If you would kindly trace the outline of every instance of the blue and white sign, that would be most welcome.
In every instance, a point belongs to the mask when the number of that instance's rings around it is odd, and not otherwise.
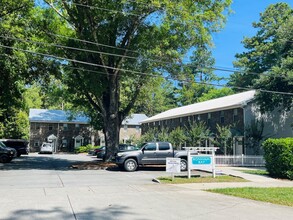
[[[215,169],[215,150],[218,148],[212,147],[189,147],[188,149],[187,147],[188,153],[188,178],[191,178],[191,170],[195,170],[196,169],[200,170],[204,170],[212,172],[214,178],[216,176]],[[198,154],[201,152],[205,152],[206,154]],[[210,152],[209,154],[206,153]],[[195,150],[195,154],[194,152]]]
[[[212,157],[210,156],[193,156],[192,159],[192,165],[208,165],[212,164]]]
[[[189,163],[190,167],[190,169],[200,169],[210,171],[212,171],[213,167],[213,160],[212,155],[193,155],[189,158],[191,159]]]

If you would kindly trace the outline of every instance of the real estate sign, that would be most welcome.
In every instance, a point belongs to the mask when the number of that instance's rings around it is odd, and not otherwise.
[[[173,173],[180,173],[181,169],[180,171],[180,165],[181,159],[179,158],[168,158],[170,157],[166,158],[166,172]]]

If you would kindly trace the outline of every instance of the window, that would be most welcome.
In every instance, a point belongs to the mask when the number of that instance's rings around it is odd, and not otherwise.
[[[136,131],[139,132],[140,130],[140,126],[136,126]]]
[[[156,144],[154,143],[150,143],[148,144],[144,147],[145,152],[146,151],[156,151]]]
[[[35,141],[34,144],[35,147],[38,147],[39,145],[39,141]]]
[[[50,131],[53,130],[53,126],[51,125],[49,125],[49,129]]]
[[[35,129],[38,130],[40,129],[40,124],[38,123],[35,124]]]
[[[233,122],[237,122],[238,120],[238,109],[234,109],[233,112]]]
[[[75,124],[75,128],[79,128],[80,126],[80,124]]]
[[[207,118],[207,124],[210,125],[211,121],[211,113],[208,113]]]
[[[62,139],[62,147],[67,147],[67,139]]]
[[[64,130],[68,130],[68,124],[63,124],[63,128]]]
[[[170,146],[169,143],[159,143],[159,150],[163,150],[161,151],[166,150],[170,150]]]
[[[124,131],[127,131],[128,127],[125,123],[124,127]]]
[[[201,116],[199,114],[197,117],[198,122],[199,121],[201,120]]]
[[[224,111],[221,111],[220,116],[220,123],[223,124],[224,122]]]

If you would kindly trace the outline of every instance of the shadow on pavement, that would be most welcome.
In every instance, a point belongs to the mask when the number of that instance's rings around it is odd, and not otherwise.
[[[141,166],[134,172],[147,171],[166,171],[166,167],[161,165],[157,166],[153,165],[148,165],[150,166]],[[105,170],[109,171],[118,172],[118,171],[123,172],[128,172],[123,169],[118,167],[118,166],[116,167],[110,167]]]
[[[80,219],[95,220],[97,219],[110,220],[123,218],[124,215],[128,215],[133,214],[128,211],[126,211],[130,208],[125,206],[113,205],[114,206],[109,205],[107,208],[103,209],[99,209],[89,208],[83,212],[76,213],[68,212],[59,207],[54,207],[50,210],[42,210],[38,209],[38,210],[27,209],[21,210],[21,209],[14,212],[9,217],[4,219],[10,220],[35,219]]]
[[[78,163],[82,162],[78,160],[69,160],[62,158],[57,158],[53,156],[55,155],[45,155],[41,154],[43,155],[32,156],[28,155],[22,156],[18,158],[13,159],[10,163],[0,164],[0,170],[34,170],[32,169],[41,170],[74,170],[70,168],[72,164]]]

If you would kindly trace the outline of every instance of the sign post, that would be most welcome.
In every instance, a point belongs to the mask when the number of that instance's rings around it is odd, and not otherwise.
[[[216,177],[215,158],[215,150],[218,148],[210,147],[200,147],[192,148],[192,147],[187,149],[188,153],[188,178],[191,178],[191,170],[194,169],[201,169],[211,171],[214,179]],[[211,152],[211,154],[199,154],[199,152]],[[192,150],[196,152],[196,154],[191,154],[190,150]]]

